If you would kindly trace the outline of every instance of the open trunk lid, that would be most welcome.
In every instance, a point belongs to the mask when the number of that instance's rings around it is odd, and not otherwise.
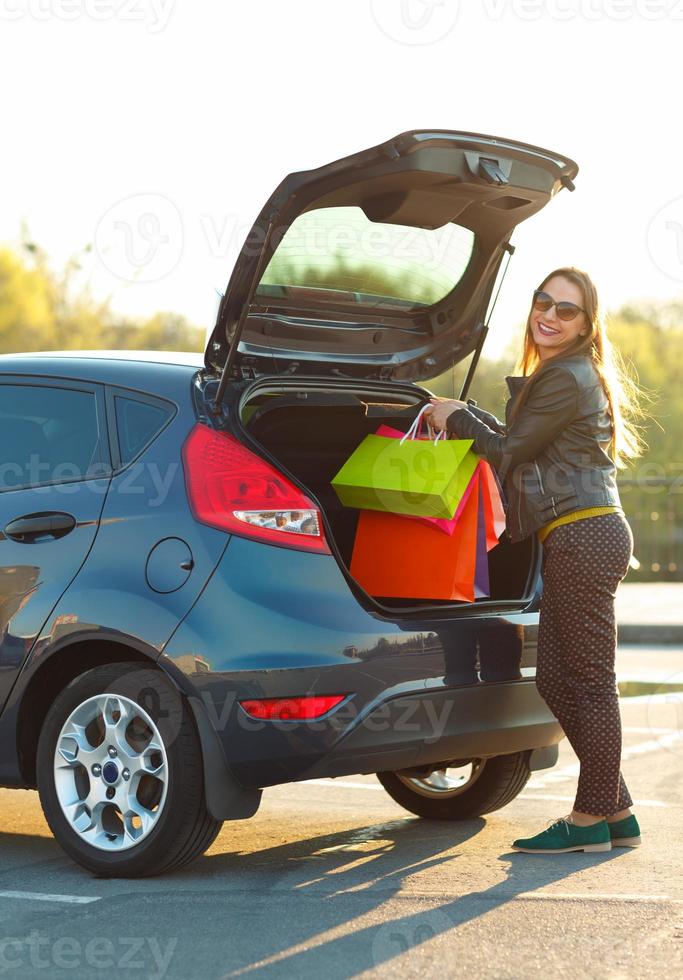
[[[504,251],[516,225],[541,209],[563,186],[571,190],[578,168],[572,160],[535,146],[479,134],[434,130],[407,132],[376,146],[315,169],[289,174],[268,199],[246,239],[224,295],[205,356],[207,367],[238,380],[263,374],[310,374],[369,379],[413,381],[437,376],[474,350],[483,328],[483,319]]]

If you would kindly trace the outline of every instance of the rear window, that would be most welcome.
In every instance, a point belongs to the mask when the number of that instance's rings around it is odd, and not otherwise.
[[[45,386],[0,384],[0,491],[85,479],[100,476],[106,471],[99,436],[96,399],[93,392]]]
[[[160,402],[150,402],[117,395],[115,399],[115,410],[121,463],[125,465],[131,461],[154,439],[174,413],[174,407]]]
[[[370,221],[358,206],[315,209],[300,215],[288,229],[266,268],[256,294],[264,298],[287,297],[294,299],[305,290],[308,295],[313,289],[317,299],[324,301],[366,303],[370,299],[379,305],[408,308],[435,304],[453,290],[467,269],[472,255],[475,237],[471,230],[452,222],[433,230]]]

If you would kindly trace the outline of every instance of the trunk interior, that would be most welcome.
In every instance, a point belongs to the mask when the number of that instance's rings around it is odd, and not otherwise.
[[[350,382],[348,391],[320,386],[308,389],[303,383],[292,389],[278,384],[278,392],[258,385],[252,397],[243,401],[241,419],[243,427],[273,458],[283,464],[319,501],[329,522],[336,546],[348,570],[350,565],[359,511],[341,504],[330,482],[345,461],[364,438],[384,423],[405,432],[428,394],[418,389],[400,392],[360,390]],[[512,544],[504,532],[497,546],[489,552],[490,597],[474,602],[515,601],[526,596],[535,555],[532,537]],[[433,601],[375,597],[382,606],[397,608],[431,605],[460,607],[469,603],[441,600]]]

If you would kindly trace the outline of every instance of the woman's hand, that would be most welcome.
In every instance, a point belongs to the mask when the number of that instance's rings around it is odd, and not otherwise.
[[[453,399],[448,399],[435,397],[430,399],[431,407],[425,409],[423,416],[426,421],[435,429],[441,430],[446,428],[446,422],[451,413],[459,409],[467,409],[467,403],[462,401]]]

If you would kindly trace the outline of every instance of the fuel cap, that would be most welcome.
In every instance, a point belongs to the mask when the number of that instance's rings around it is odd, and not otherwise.
[[[194,563],[190,547],[184,540],[174,537],[170,537],[161,540],[153,547],[148,557],[146,567],[146,577],[149,587],[157,593],[171,593],[181,588],[190,576]]]

